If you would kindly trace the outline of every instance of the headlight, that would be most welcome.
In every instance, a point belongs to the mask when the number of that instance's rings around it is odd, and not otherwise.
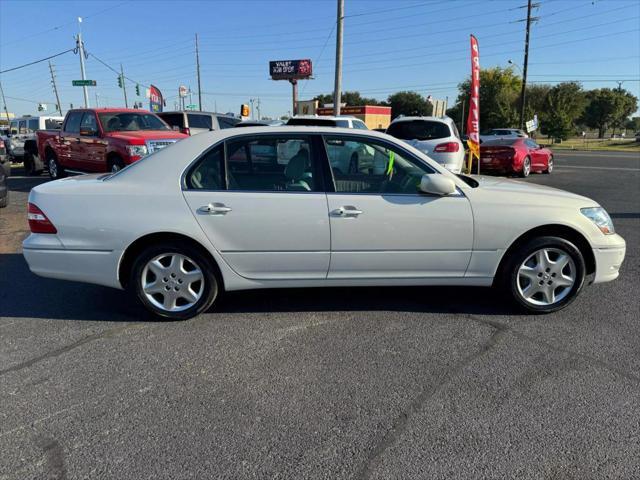
[[[592,207],[590,208],[582,208],[581,213],[591,220],[600,230],[604,234],[611,234],[615,233],[613,223],[607,212],[601,207]]]
[[[147,155],[148,151],[146,145],[128,145],[127,148],[130,156],[136,156],[143,157]]]

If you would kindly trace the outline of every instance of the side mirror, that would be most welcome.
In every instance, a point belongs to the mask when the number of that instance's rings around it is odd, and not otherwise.
[[[444,196],[452,194],[456,192],[456,186],[454,181],[441,174],[426,174],[422,176],[419,188],[421,192],[435,195]]]

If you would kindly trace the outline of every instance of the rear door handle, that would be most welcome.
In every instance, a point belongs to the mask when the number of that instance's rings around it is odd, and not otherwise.
[[[348,205],[346,206],[342,206],[330,212],[332,216],[345,217],[356,217],[364,213],[363,211],[356,208],[355,206]]]
[[[200,207],[198,210],[199,213],[213,215],[224,215],[233,210],[222,203],[215,202],[209,204],[205,206]]]

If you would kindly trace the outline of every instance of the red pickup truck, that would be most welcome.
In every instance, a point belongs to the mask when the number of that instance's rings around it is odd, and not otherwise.
[[[102,109],[82,109],[70,110],[67,114],[60,130],[41,130],[36,132],[36,140],[30,145],[25,144],[25,168],[29,165],[29,171],[34,172],[47,168],[52,179],[62,178],[68,173],[106,172],[119,170],[145,156],[189,136],[172,130],[167,124],[156,115],[148,111],[136,109],[125,109],[106,108]]]

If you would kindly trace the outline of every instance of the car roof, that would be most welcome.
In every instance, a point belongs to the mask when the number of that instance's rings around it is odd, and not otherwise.
[[[165,111],[161,112],[157,112],[158,115],[167,114],[192,114],[211,115],[222,116],[232,118],[237,118],[232,115],[231,115],[224,113],[213,112],[201,111]]]
[[[451,118],[447,116],[443,116],[439,117],[435,116],[405,116],[403,117],[398,117],[394,119],[391,123],[395,123],[415,121],[433,121],[443,123],[448,123],[453,122]]]
[[[349,119],[353,120],[358,118],[357,117],[348,115],[341,115],[337,116],[329,115],[297,115],[290,118],[291,119],[325,119],[330,120],[345,119]]]

